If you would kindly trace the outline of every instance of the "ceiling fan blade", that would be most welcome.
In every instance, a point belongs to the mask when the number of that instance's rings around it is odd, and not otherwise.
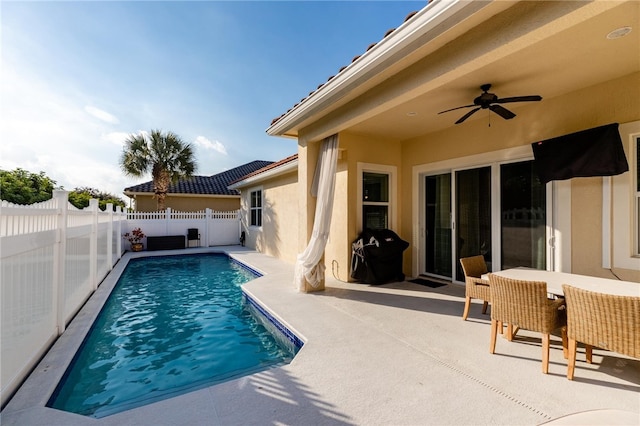
[[[467,108],[477,106],[474,104],[470,104],[472,105],[467,105],[454,108],[439,112],[438,114],[440,114],[456,110],[464,108]]]
[[[470,111],[463,116],[458,120],[454,123],[456,124],[459,124],[466,120],[468,118],[473,114],[482,108],[480,107],[478,107]]]
[[[505,108],[499,105],[491,105],[490,104],[489,109],[499,115],[503,118],[508,120],[513,118],[517,115]]]
[[[538,95],[531,95],[527,96],[520,96],[497,99],[494,103],[498,103],[502,104],[503,103],[520,102],[537,101],[541,101],[542,97]]]

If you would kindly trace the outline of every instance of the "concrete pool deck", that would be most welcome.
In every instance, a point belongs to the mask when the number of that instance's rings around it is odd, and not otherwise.
[[[535,425],[552,422],[559,424],[640,424],[640,360],[595,349],[593,365],[584,363],[584,349],[580,347],[574,382],[566,379],[566,362],[563,358],[559,336],[552,337],[549,374],[541,373],[541,348],[539,335],[521,330],[513,343],[499,338],[494,356],[489,353],[489,315],[481,315],[481,304],[474,303],[467,321],[461,319],[464,302],[464,286],[455,284],[432,288],[408,282],[374,286],[339,281],[327,270],[326,291],[309,294],[298,293],[293,286],[293,265],[243,248],[233,247],[157,252],[152,254],[182,254],[222,251],[266,275],[245,285],[245,290],[306,343],[291,364],[99,419],[90,418],[45,407],[47,401],[102,303],[132,254],[128,253],[118,264],[5,408],[0,415],[1,425],[397,425]],[[338,278],[346,281],[348,271],[339,271]]]

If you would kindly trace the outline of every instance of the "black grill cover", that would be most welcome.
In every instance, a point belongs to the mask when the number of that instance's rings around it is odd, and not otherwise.
[[[614,123],[539,142],[532,143],[536,167],[541,182],[546,183],[553,180],[563,180],[575,177],[611,176],[623,173],[629,170],[621,139],[618,130],[618,124]]]
[[[352,244],[351,278],[363,283],[378,284],[404,280],[404,275],[402,271],[403,261],[402,257],[403,253],[408,247],[409,243],[399,238],[397,234],[388,229],[375,230],[369,229],[365,229]]]

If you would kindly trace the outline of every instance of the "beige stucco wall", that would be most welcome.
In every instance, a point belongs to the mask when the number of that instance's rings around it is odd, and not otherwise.
[[[339,280],[345,281],[349,280],[351,255],[351,244],[362,230],[358,223],[357,214],[359,208],[358,191],[359,178],[357,173],[358,163],[362,163],[400,167],[401,163],[401,150],[399,144],[390,144],[386,141],[370,136],[343,132],[339,136],[340,157],[338,161],[336,181],[336,186],[330,238],[325,251],[325,264],[329,273]],[[401,182],[397,182],[397,187],[401,188]]]
[[[356,194],[358,185],[357,162],[398,166],[398,218],[396,231],[404,240],[411,241],[414,230],[412,173],[415,166],[510,148],[528,146],[534,142],[614,122],[622,123],[640,120],[640,99],[637,95],[637,89],[640,85],[640,74],[636,73],[613,81],[555,98],[542,100],[544,108],[524,104],[509,106],[518,116],[508,121],[492,115],[490,128],[487,116],[482,110],[478,118],[440,132],[401,142],[387,141],[364,135],[345,132],[340,133],[340,147],[343,151],[338,164],[337,185],[330,239],[325,252],[325,263],[328,273],[332,273],[342,280],[348,279],[352,242],[358,234],[357,213],[359,206]],[[612,272],[602,268],[602,178],[581,178],[571,180],[571,219],[572,225],[571,252],[572,272],[594,276],[613,277]],[[614,272],[622,279],[640,281],[640,271],[614,268]],[[411,250],[406,250],[404,258],[404,273],[410,276],[413,268]]]
[[[243,229],[247,235],[245,245],[268,255],[293,263],[296,258],[297,252],[298,217],[297,172],[293,171],[263,182],[255,186],[246,187],[241,189],[242,199]],[[258,189],[262,190],[263,198],[263,206],[262,227],[249,227],[249,219],[250,193]]]
[[[482,118],[456,126],[443,132],[431,134],[402,143],[402,180],[410,183],[412,166],[530,144],[534,142],[614,122],[623,123],[640,120],[640,97],[637,92],[640,85],[640,72],[612,81],[552,99],[544,99],[541,105],[512,108],[518,117],[508,121],[492,116],[490,128],[486,119]],[[587,275],[613,277],[611,272],[601,267],[602,261],[602,178],[573,178],[571,182],[571,215],[572,229],[571,248],[572,272]],[[412,230],[412,189],[410,185],[402,185],[401,200],[401,236],[409,240]],[[615,273],[623,279],[640,281],[640,271],[616,269]],[[409,253],[405,253],[405,273],[411,271],[412,260]],[[632,176],[627,172],[629,182]]]
[[[400,142],[386,140],[367,135],[345,132],[339,134],[340,157],[338,161],[331,231],[324,258],[327,274],[344,281],[349,280],[351,253],[351,243],[361,231],[358,221],[358,163],[397,166],[398,174],[395,189],[398,193],[396,226],[391,227],[404,239],[411,242],[415,225],[413,198],[415,189],[412,185],[414,167],[437,162],[499,151],[508,148],[527,148],[534,142],[614,122],[625,123],[640,120],[640,98],[637,94],[640,83],[640,72],[609,82],[551,99],[544,99],[540,105],[514,104],[510,107],[518,116],[508,121],[492,115],[490,128],[487,115],[479,112],[479,118],[443,131]],[[301,132],[299,151],[299,171],[260,184],[264,192],[266,212],[272,217],[265,217],[262,229],[249,229],[247,244],[265,253],[292,262],[308,241],[313,223],[315,200],[307,194],[315,166],[319,141],[305,142],[305,133]],[[614,272],[621,279],[640,282],[640,271],[612,266],[613,272],[602,268],[602,208],[602,178],[578,178],[570,180],[571,196],[571,272],[595,276],[612,277]],[[411,250],[406,250],[404,258],[404,273],[410,277],[413,269]],[[247,203],[251,188],[243,188],[243,203]],[[632,175],[628,173],[621,178],[630,182]]]
[[[165,200],[165,206],[177,211],[188,212],[201,211],[208,208],[215,211],[232,211],[240,209],[240,197],[223,197],[201,196],[173,195],[169,194]],[[141,212],[150,212],[157,211],[157,199],[151,195],[136,195],[136,206],[135,210]]]

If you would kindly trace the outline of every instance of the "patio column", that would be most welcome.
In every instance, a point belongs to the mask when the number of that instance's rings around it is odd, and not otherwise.
[[[299,226],[298,235],[298,253],[302,253],[305,250],[312,235],[315,211],[316,207],[316,198],[311,195],[311,187],[313,182],[314,172],[318,159],[320,143],[309,143],[301,137],[298,143],[298,192],[298,207],[299,217],[298,222]],[[320,284],[314,287],[305,280],[304,288],[299,291],[308,292],[322,291],[325,289],[324,280]]]
[[[325,267],[324,262],[324,252],[329,236],[333,207],[338,146],[338,135],[333,135],[324,139],[321,143],[307,144],[304,150],[303,166],[298,168],[300,176],[299,183],[299,188],[304,188],[304,192],[300,194],[300,200],[306,204],[299,209],[306,217],[301,217],[299,223],[303,224],[307,242],[303,250],[298,256],[296,261],[294,279],[296,288],[302,292],[308,292],[324,290]],[[301,148],[306,144],[299,143]],[[304,180],[304,184],[300,184],[300,180]]]

